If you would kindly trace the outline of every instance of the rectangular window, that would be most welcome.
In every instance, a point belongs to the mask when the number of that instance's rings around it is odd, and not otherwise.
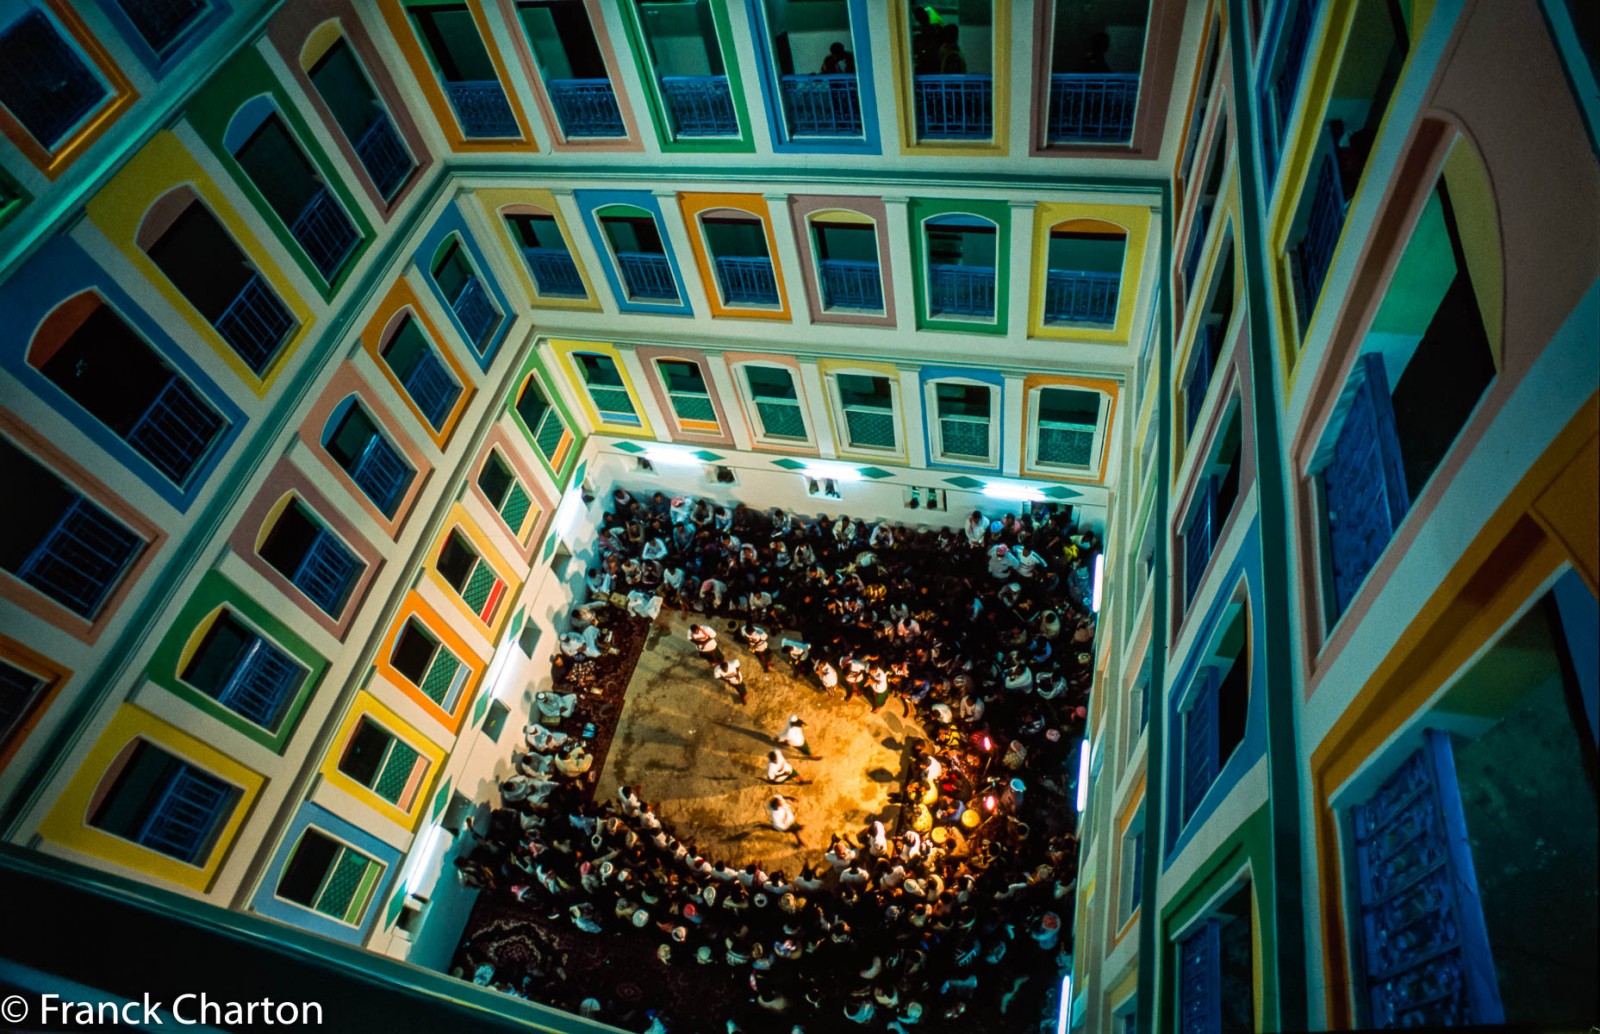
[[[502,316],[482,278],[476,272],[464,248],[459,241],[453,241],[433,263],[431,271],[434,280],[460,325],[466,338],[476,352],[482,355],[502,320]]]
[[[505,217],[514,242],[519,246],[528,264],[539,294],[543,296],[581,298],[588,296],[581,276],[554,217],[547,215],[516,214]]]
[[[1240,411],[1235,407],[1218,438],[1212,458],[1199,471],[1201,477],[1184,531],[1185,571],[1185,604],[1192,604],[1215,549],[1219,537],[1237,501],[1242,476]]]
[[[406,9],[455,115],[464,137],[520,139],[521,131],[469,6],[463,2],[431,5],[411,5]]]
[[[608,356],[586,353],[579,353],[574,356],[590,397],[603,422],[638,425],[639,420],[628,391],[616,362]]]
[[[519,536],[526,518],[532,507],[532,502],[528,493],[499,452],[491,451],[478,477],[478,485],[492,505],[504,520],[514,536]]]
[[[883,290],[878,258],[878,242],[875,228],[871,226],[817,221],[812,224],[824,308],[858,309],[869,312],[883,312]]]
[[[180,673],[180,678],[212,699],[257,725],[270,731],[276,730],[286,708],[308,673],[301,664],[244,623],[231,611],[224,609],[210,625],[193,656]]]
[[[530,375],[514,407],[534,439],[536,447],[548,463],[554,465],[567,432],[558,412],[548,401],[532,377]]]
[[[935,386],[935,401],[937,412],[937,439],[941,458],[963,462],[990,461],[992,457],[991,434],[991,413],[993,389],[988,386],[954,383],[940,383]]]
[[[520,0],[516,10],[532,49],[537,66],[564,135],[569,138],[620,137],[627,134],[585,4],[571,0]]]
[[[1128,143],[1131,139],[1137,102],[1148,6],[1142,3],[1107,9],[1070,0],[1054,0],[1054,25],[1047,135],[1048,143]]]
[[[429,763],[421,753],[392,734],[367,716],[362,716],[338,761],[338,770],[361,785],[371,790],[380,798],[404,810],[408,810],[413,802]]]
[[[399,452],[380,432],[376,424],[360,405],[352,402],[342,417],[327,436],[324,446],[329,454],[386,517],[393,517],[397,506],[414,477],[415,471],[401,456]]]
[[[762,436],[769,438],[802,441],[809,440],[793,377],[790,371],[782,368],[752,365],[744,368],[745,377],[757,415]]]
[[[414,617],[409,619],[396,641],[391,660],[393,667],[448,712],[453,710],[471,670],[438,640],[419,620]]]
[[[738,136],[739,124],[709,0],[637,0],[636,13],[660,95],[675,137]]]
[[[293,500],[282,512],[259,549],[259,555],[300,590],[323,611],[336,619],[340,616],[352,590],[366,565],[326,527],[299,500]]]
[[[382,350],[381,356],[423,415],[428,424],[436,431],[441,431],[462,392],[461,386],[440,358],[413,316],[407,314],[399,327]]]
[[[680,422],[717,425],[717,417],[708,386],[699,364],[691,360],[657,360],[657,367],[666,390],[674,413]]]
[[[380,195],[386,200],[391,199],[409,176],[415,163],[350,46],[343,38],[334,42],[309,73],[313,85],[333,116]]]
[[[1115,325],[1127,239],[1125,233],[1093,233],[1052,230],[1049,235],[1043,319],[1046,324],[1077,323],[1104,326]]]
[[[65,31],[41,8],[24,7],[22,15],[0,30],[0,101],[46,152],[61,144],[108,97],[108,88]]]
[[[855,57],[846,44],[853,38],[847,0],[765,0],[765,11],[770,49],[776,66],[787,135],[791,138],[816,137],[862,137],[863,127]]]
[[[462,532],[454,529],[448,537],[438,557],[436,570],[456,591],[478,617],[488,624],[506,591],[506,584],[499,579],[493,567],[480,556]]]
[[[302,834],[280,875],[276,891],[278,897],[318,912],[347,925],[359,926],[385,868],[383,864],[309,826]]]
[[[1214,1034],[1219,1031],[1248,1031],[1256,1029],[1251,894],[1249,884],[1244,884],[1219,906],[1214,914],[1195,925],[1178,944],[1176,973],[1178,1017],[1177,1029],[1182,1034]]]
[[[191,865],[204,867],[219,833],[242,793],[225,781],[147,741],[137,741],[89,817],[89,825]]]
[[[12,738],[28,719],[51,684],[51,680],[20,668],[7,661],[0,661],[0,750],[4,750]]]
[[[205,0],[117,0],[117,4],[153,52],[164,59],[177,45],[190,27],[197,23],[210,6]]]
[[[55,476],[50,470],[7,440],[0,440],[0,480],[17,499],[27,500],[27,505],[11,507],[0,542],[0,567],[83,618],[93,619],[110,593],[144,547],[146,542],[112,515]]]
[[[1077,389],[1057,388],[1042,388],[1037,395],[1036,447],[1035,454],[1038,465],[1090,469],[1096,465],[1098,451],[1097,447],[1103,396],[1095,392]]]
[[[935,7],[927,4],[908,4],[913,100],[918,140],[964,139],[979,140],[992,138],[994,132],[993,89],[993,11],[988,0]]]
[[[894,407],[894,395],[890,379],[885,377],[849,374],[840,374],[835,377],[835,386],[844,420],[847,442],[850,447],[891,450],[897,447],[898,439]]]
[[[1248,712],[1249,690],[1249,662],[1247,654],[1248,609],[1237,609],[1208,657],[1195,675],[1189,694],[1182,707],[1182,821],[1187,824],[1225,765],[1243,741]]]

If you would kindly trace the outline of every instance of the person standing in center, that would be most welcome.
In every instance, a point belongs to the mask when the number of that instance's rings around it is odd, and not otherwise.
[[[808,759],[815,759],[806,738],[803,728],[806,723],[797,715],[790,715],[785,730],[777,737],[777,741],[799,752]]]
[[[770,673],[772,661],[768,632],[760,626],[748,621],[743,624],[740,630],[740,634],[749,649],[761,663],[763,671]]]
[[[740,705],[747,704],[748,699],[743,677],[740,671],[740,661],[736,658],[732,658],[723,661],[715,666],[713,671],[716,678],[726,683],[738,693]]]
[[[722,663],[726,659],[718,646],[716,631],[709,626],[700,624],[691,624],[686,635],[702,657],[714,666]]]

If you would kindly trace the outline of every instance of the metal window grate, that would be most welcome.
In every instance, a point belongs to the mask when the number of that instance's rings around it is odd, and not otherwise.
[[[501,314],[492,301],[482,280],[474,275],[467,278],[451,303],[452,310],[461,324],[467,339],[480,354],[501,320]]]
[[[1300,326],[1304,329],[1320,296],[1344,222],[1347,204],[1340,181],[1334,151],[1330,147],[1321,159],[1305,233],[1290,253]]]
[[[602,386],[590,384],[587,389],[596,408],[602,415],[618,415],[634,418],[636,414],[630,397],[626,388]]]
[[[764,436],[774,438],[784,438],[804,440],[807,436],[799,402],[788,400],[758,399],[755,403]]]
[[[553,463],[566,433],[565,427],[553,407],[546,410],[534,432],[536,446],[548,462]]]
[[[350,589],[365,565],[325,528],[319,528],[315,537],[302,558],[290,580],[297,587],[321,609],[337,619],[342,609]]]
[[[1095,429],[1094,425],[1078,424],[1040,419],[1038,423],[1038,438],[1037,459],[1039,463],[1065,466],[1086,467],[1092,466]]]
[[[772,264],[769,258],[749,256],[723,256],[715,258],[718,281],[726,304],[749,304],[774,305],[778,303],[779,296]]]
[[[586,291],[579,271],[572,257],[565,249],[538,247],[524,247],[523,251],[540,294],[546,296],[586,298]]]
[[[409,176],[414,164],[387,113],[380,111],[355,144],[357,155],[381,196],[389,200]]]
[[[1213,324],[1203,324],[1196,343],[1195,356],[1184,391],[1185,417],[1185,440],[1191,438],[1207,395],[1216,361],[1216,338],[1217,330]]]
[[[851,308],[880,311],[884,308],[879,265],[875,262],[827,259],[820,262],[823,300],[826,307]]]
[[[233,799],[232,788],[220,779],[189,765],[180,762],[134,838],[140,844],[188,863],[198,864],[214,829]]]
[[[288,310],[259,274],[255,272],[245,283],[238,294],[215,322],[215,329],[254,373],[261,373],[295,325],[295,321]]]
[[[1185,607],[1192,604],[1212,554],[1215,542],[1217,514],[1217,483],[1215,477],[1208,477],[1198,491],[1189,524],[1184,533],[1185,565]]]
[[[996,270],[991,267],[933,264],[929,268],[931,297],[930,315],[976,316],[991,318],[995,317],[996,285]]]
[[[391,737],[391,744],[382,766],[374,781],[372,789],[379,797],[392,804],[399,805],[421,754],[409,745]]]
[[[1215,919],[1206,919],[1180,943],[1178,950],[1178,1034],[1220,1034],[1221,1020],[1220,923]]]
[[[1047,137],[1049,143],[1074,142],[1116,143],[1129,141],[1132,134],[1138,94],[1139,76],[1135,73],[1118,74],[1052,74],[1051,80]]]
[[[463,667],[462,663],[449,651],[441,646],[437,649],[420,687],[426,696],[437,704],[444,705],[450,694],[458,673]]]
[[[680,420],[687,420],[709,422],[716,422],[716,414],[712,401],[708,395],[684,392],[670,392],[669,395],[674,412]]]
[[[1050,270],[1047,275],[1044,316],[1046,322],[1068,322],[1110,325],[1115,323],[1120,281],[1120,274],[1098,272]]]
[[[514,113],[498,80],[445,82],[444,88],[465,138],[519,139],[521,135]]]
[[[781,77],[781,87],[790,136],[860,136],[864,132],[856,78],[853,74],[818,75],[785,75]]]
[[[331,282],[354,249],[359,238],[354,226],[327,187],[321,187],[310,198],[290,227],[291,234],[306,252],[313,265],[327,282]]]
[[[496,573],[488,563],[479,557],[461,593],[462,597],[475,614],[482,615],[498,581]]]
[[[509,528],[515,533],[520,533],[524,521],[531,507],[531,499],[519,483],[513,482],[510,487],[499,511]]]
[[[435,430],[441,430],[446,417],[454,406],[461,391],[460,386],[430,349],[421,353],[403,382],[403,386],[421,411],[428,422]]]
[[[1383,356],[1369,353],[1360,359],[1357,373],[1360,377],[1334,447],[1332,459],[1322,473],[1336,614],[1342,614],[1383,552],[1409,508],[1410,502]]]
[[[922,139],[980,139],[993,137],[993,87],[991,75],[952,74],[948,75],[918,75],[914,77],[914,101],[916,112],[918,136]]]
[[[731,136],[739,134],[739,127],[727,76],[662,76],[659,81],[661,94],[673,122],[676,136]]]
[[[215,697],[219,703],[263,728],[274,729],[283,706],[299,685],[305,671],[296,661],[257,635],[241,654],[238,662]]]
[[[177,485],[183,485],[223,427],[222,419],[185,380],[173,375],[128,432],[126,438],[130,445]]]
[[[621,252],[616,256],[626,290],[631,299],[664,300],[676,301],[680,298],[667,255],[657,253]]]
[[[348,472],[356,483],[385,516],[392,516],[395,508],[411,481],[414,472],[391,444],[380,435],[374,434]]]
[[[849,442],[852,447],[892,449],[897,445],[893,411],[859,406],[845,406],[844,411]]]
[[[367,880],[369,871],[378,864],[365,856],[346,848],[341,849],[316,899],[314,910],[342,921],[351,921],[347,915]]]
[[[1218,681],[1216,669],[1208,666],[1197,673],[1183,721],[1183,772],[1182,819],[1186,824],[1218,776]]]
[[[627,134],[612,87],[608,79],[587,78],[583,79],[550,79],[545,84],[552,104],[558,116],[564,135],[568,137],[619,137]]]
[[[65,510],[59,520],[22,562],[15,572],[19,578],[81,616],[92,618],[112,587],[140,550],[143,540],[96,505],[79,496]]]
[[[1289,121],[1308,47],[1314,0],[1290,0],[1293,7],[1292,19],[1282,38],[1283,59],[1278,74],[1273,78],[1272,99],[1279,131],[1277,137],[1281,139]]]
[[[946,455],[985,459],[989,456],[990,424],[987,418],[953,415],[946,415],[939,418],[941,450]]]

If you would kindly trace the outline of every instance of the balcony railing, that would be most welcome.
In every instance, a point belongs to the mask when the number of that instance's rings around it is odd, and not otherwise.
[[[482,280],[476,276],[470,276],[450,304],[474,348],[481,352],[487,340],[499,323],[501,315],[490,298]]]
[[[79,497],[68,507],[54,526],[15,570],[18,577],[81,616],[92,617],[111,588],[139,550],[142,543],[138,536],[93,503]]]
[[[173,375],[129,431],[126,438],[130,445],[176,484],[181,486],[204,455],[222,425],[221,418],[184,379]]]
[[[740,256],[722,256],[714,259],[725,304],[738,304],[776,305],[780,301],[771,260],[766,257]]]
[[[665,254],[655,253],[621,252],[616,256],[626,290],[632,299],[678,301],[679,295],[669,260]]]
[[[1293,15],[1280,44],[1283,56],[1279,71],[1272,81],[1272,94],[1278,129],[1277,139],[1282,140],[1293,107],[1308,46],[1313,10],[1316,0],[1293,0]]]
[[[589,384],[587,388],[596,409],[603,414],[612,414],[635,418],[635,411],[627,389],[619,386],[605,386]]]
[[[1188,529],[1184,533],[1185,565],[1185,606],[1192,604],[1212,554],[1217,516],[1216,479],[1208,477],[1199,489],[1199,493]]]
[[[564,133],[568,137],[625,137],[626,132],[612,87],[608,79],[602,78],[552,79],[546,81],[546,87]]]
[[[355,144],[357,155],[381,196],[390,199],[407,178],[414,164],[388,115],[381,111]]]
[[[349,470],[351,477],[383,514],[390,516],[412,477],[412,469],[390,443],[375,433]]]
[[[218,702],[258,725],[269,729],[273,727],[282,704],[294,690],[305,670],[288,656],[259,637],[252,640],[217,695]]]
[[[319,607],[332,616],[337,617],[344,603],[350,587],[362,566],[361,562],[327,530],[320,527],[290,580]]]
[[[893,411],[863,406],[844,406],[849,444],[853,447],[868,448],[893,449],[897,445]]]
[[[454,405],[460,393],[460,387],[441,361],[430,350],[420,354],[416,362],[404,378],[403,386],[431,426],[436,430],[442,429],[444,420]]]
[[[987,267],[935,264],[929,268],[931,295],[930,312],[935,315],[975,316],[989,318],[995,317],[995,268]]]
[[[757,399],[755,403],[764,435],[768,437],[796,439],[804,440],[807,436],[800,405],[797,400],[771,399]]]
[[[856,79],[855,75],[817,75],[785,75],[781,77],[781,88],[791,136],[860,136],[864,132]]]
[[[1038,423],[1038,440],[1037,459],[1041,463],[1065,466],[1088,467],[1092,465],[1095,426],[1040,419]]]
[[[993,136],[993,87],[991,75],[919,75],[914,77],[914,98],[919,139],[985,139]]]
[[[685,392],[669,392],[673,409],[679,419],[691,421],[716,422],[716,413],[710,397],[704,394]]]
[[[562,248],[524,247],[523,251],[541,295],[564,297],[585,297],[587,293],[578,269],[569,252]]]
[[[521,134],[517,121],[500,83],[496,80],[447,82],[443,84],[464,136],[471,138],[519,138]]]
[[[197,861],[222,813],[233,797],[233,791],[224,781],[186,764],[180,764],[160,793],[156,803],[134,838],[139,843],[156,851],[187,862]]]
[[[663,76],[660,80],[661,93],[674,124],[676,136],[729,136],[738,134],[739,128],[727,77],[720,76]]]
[[[536,446],[547,461],[554,463],[557,452],[566,433],[565,428],[554,408],[548,408],[542,416],[533,430]]]
[[[944,454],[972,458],[987,459],[990,452],[990,434],[988,418],[962,415],[942,415],[939,420],[941,448]]]
[[[1207,234],[1213,205],[1203,200],[1197,209],[1184,259],[1183,273],[1187,292],[1192,296],[1196,288],[1195,281]]]
[[[1140,78],[1136,73],[1118,74],[1053,74],[1051,78],[1047,139],[1049,143],[1080,142],[1125,142],[1131,139]]]
[[[331,282],[354,248],[359,238],[355,228],[327,187],[321,187],[310,198],[290,227],[291,234],[306,252],[312,263],[325,280]]]
[[[259,274],[252,274],[239,293],[215,322],[215,328],[254,373],[261,373],[295,325],[290,313]]]
[[[879,311],[883,309],[882,286],[879,267],[876,262],[828,259],[820,261],[823,300],[826,307],[863,309]]]
[[[1062,270],[1049,270],[1047,275],[1044,314],[1045,322],[1065,322],[1110,325],[1116,322],[1120,274],[1112,273]]]
[[[1304,236],[1290,252],[1302,330],[1309,321],[1321,292],[1345,218],[1346,208],[1334,151],[1330,149],[1325,152],[1321,161]]]
[[[1208,392],[1216,360],[1216,338],[1219,331],[1214,324],[1206,323],[1200,328],[1194,360],[1185,389],[1185,440],[1189,439],[1192,435]]]

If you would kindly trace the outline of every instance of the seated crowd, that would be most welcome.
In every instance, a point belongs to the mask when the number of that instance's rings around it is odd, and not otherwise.
[[[992,520],[975,511],[963,527],[937,530],[716,506],[702,499],[637,498],[621,488],[614,493],[583,604],[554,661],[556,689],[541,693],[484,847],[457,865],[464,881],[509,894],[543,922],[569,922],[584,933],[651,938],[663,966],[732,969],[748,986],[747,1005],[725,1023],[727,1030],[830,1031],[846,1025],[904,1032],[962,1017],[962,1029],[1024,1029],[1033,1023],[1012,1000],[1021,993],[1040,1009],[1068,959],[1076,862],[1075,756],[1085,723],[1093,644],[1089,572],[1098,541],[1054,506],[1040,505]],[[607,624],[626,614],[653,620],[664,605],[718,617],[769,667],[773,652],[839,706],[884,707],[893,697],[929,738],[910,738],[897,825],[836,834],[823,860],[794,874],[727,866],[669,827],[637,788],[622,787],[613,799],[593,800],[592,758],[578,733],[557,728],[572,711],[576,692],[608,656]],[[484,965],[477,980],[610,1022],[662,1030],[693,1029],[660,1012],[625,1012],[598,987],[515,981]],[[767,774],[780,782],[792,772],[779,754]]]

